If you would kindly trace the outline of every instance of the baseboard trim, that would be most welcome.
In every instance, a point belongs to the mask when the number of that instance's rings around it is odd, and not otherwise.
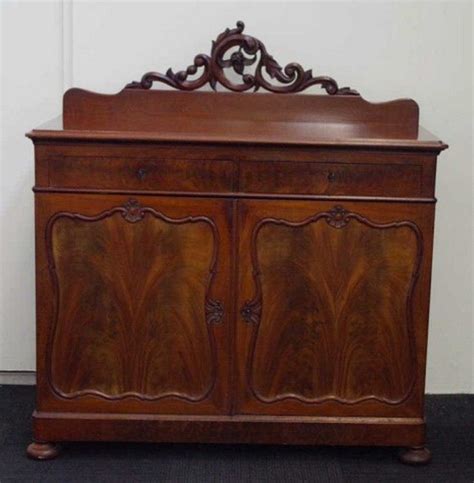
[[[0,371],[0,385],[36,385],[36,371]]]
[[[123,441],[172,443],[283,444],[312,445],[316,444],[335,445],[400,446],[423,446],[425,439],[425,422],[419,418],[309,417],[254,416],[250,415],[226,416],[208,416],[107,413],[53,413],[35,411],[33,415],[34,441]]]

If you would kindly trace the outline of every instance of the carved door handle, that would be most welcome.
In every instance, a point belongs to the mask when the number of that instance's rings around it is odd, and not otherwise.
[[[249,304],[247,303],[241,308],[240,313],[242,317],[246,322],[250,322],[251,320],[252,314],[252,310]]]
[[[217,324],[223,321],[224,315],[224,307],[221,301],[208,298],[206,301],[205,306],[206,320],[208,324]]]
[[[246,301],[244,305],[241,309],[240,313],[245,322],[252,324],[257,324],[260,322],[262,307],[262,303],[260,297],[258,297],[255,299]]]

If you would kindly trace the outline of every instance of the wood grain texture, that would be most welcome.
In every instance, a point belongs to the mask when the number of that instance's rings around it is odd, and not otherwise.
[[[172,143],[161,145],[107,143],[103,144],[79,143],[36,145],[37,172],[35,189],[49,187],[58,190],[92,190],[96,192],[175,193],[194,196],[235,197],[239,196],[258,197],[264,194],[274,197],[285,195],[319,196],[363,196],[367,199],[396,197],[411,200],[415,198],[433,198],[436,158],[433,153],[394,152],[380,149],[360,150],[325,149],[310,147],[295,147],[283,149],[267,146],[213,146],[205,147],[199,144],[187,145]]]
[[[119,441],[213,443],[287,444],[310,445],[318,444],[333,445],[417,446],[425,442],[425,425],[423,420],[412,418],[303,418],[256,416],[190,416],[172,415],[166,416],[143,414],[132,416],[123,414],[71,413],[50,413],[34,412],[33,417],[35,433],[47,441]]]
[[[291,398],[308,403],[318,403],[331,400],[346,404],[354,404],[371,399],[388,404],[398,404],[408,397],[415,384],[416,350],[414,343],[412,312],[412,296],[419,273],[423,245],[421,232],[413,222],[376,223],[358,214],[337,207],[329,211],[318,213],[301,221],[272,218],[262,219],[254,229],[251,248],[256,294],[242,309],[242,315],[248,322],[256,325],[248,360],[247,371],[248,384],[255,398],[267,404]]]
[[[117,158],[108,156],[61,156],[49,158],[49,186],[72,187],[92,187],[100,189],[134,189],[138,190],[159,189],[167,190],[172,189],[192,192],[207,191],[219,192],[232,191],[236,180],[234,164],[230,161],[223,160],[216,163],[208,160],[164,159],[142,156],[138,158],[122,156]]]
[[[394,196],[420,196],[422,186],[422,166],[410,163],[379,163],[356,164],[352,162],[346,163],[337,161],[338,155],[334,155],[334,160],[327,162],[298,163],[293,161],[281,162],[271,162],[272,170],[268,170],[269,162],[248,162],[240,164],[239,175],[239,187],[242,192],[286,194],[313,194],[342,195],[356,194],[360,196],[384,196],[388,191]],[[305,176],[300,176],[303,171]],[[377,157],[373,156],[372,161]]]
[[[125,89],[115,95],[106,95],[73,88],[64,93],[64,131],[37,130],[30,134],[36,139],[47,134],[57,138],[100,138],[128,140],[133,139],[172,141],[269,144],[310,144],[315,145],[327,143],[331,145],[362,144],[373,146],[377,144],[411,146],[415,149],[428,146],[437,151],[446,146],[435,140],[428,143],[418,139],[419,107],[412,99],[402,99],[380,103],[371,103],[358,96],[327,96],[288,94],[284,96],[269,94],[218,93],[198,92],[193,93],[153,90]]]
[[[218,243],[218,234],[215,224],[207,217],[170,218],[151,208],[142,207],[133,199],[124,206],[111,209],[93,216],[61,212],[52,217],[48,225],[47,241],[50,267],[55,282],[56,312],[48,356],[50,384],[59,395],[66,398],[94,395],[109,399],[131,397],[156,400],[170,395],[192,401],[203,400],[212,391],[216,376],[216,358],[214,336],[209,324],[221,322],[223,312],[222,303],[208,298],[208,291],[216,268]]]

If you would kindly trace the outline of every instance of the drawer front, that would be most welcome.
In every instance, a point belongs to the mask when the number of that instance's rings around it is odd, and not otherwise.
[[[240,173],[240,191],[259,193],[301,194],[332,195],[365,196],[415,197],[421,195],[423,170],[421,165],[409,164],[344,163],[340,162],[285,162],[249,161],[241,164]]]
[[[49,183],[51,187],[136,190],[174,191],[206,192],[226,192],[233,190],[235,165],[232,161],[220,160],[213,161],[197,160],[152,159],[80,157],[69,156],[49,159]]]

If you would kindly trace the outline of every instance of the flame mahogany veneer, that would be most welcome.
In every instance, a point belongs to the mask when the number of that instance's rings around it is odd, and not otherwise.
[[[424,393],[434,215],[436,155],[447,146],[418,128],[418,106],[410,99],[373,105],[329,77],[315,77],[296,63],[282,69],[255,38],[243,34],[243,23],[219,36],[210,56],[196,56],[195,65],[180,73],[149,73],[114,96],[72,89],[64,95],[63,121],[31,131],[36,160],[37,404],[34,416],[34,441],[27,450],[30,456],[41,460],[56,456],[62,441],[122,441],[380,445],[408,447],[401,460],[408,463],[426,463],[430,452],[425,448]],[[189,92],[207,83],[241,91],[253,86],[282,94]],[[232,67],[237,74],[256,62],[256,73],[236,84],[224,79],[222,69]],[[294,94],[312,85],[321,85],[329,95]],[[184,92],[149,89],[154,81],[165,83]],[[269,72],[282,86],[279,91],[264,79]],[[188,79],[200,66],[205,70],[194,84]],[[240,46],[236,53],[225,59],[226,50]]]

